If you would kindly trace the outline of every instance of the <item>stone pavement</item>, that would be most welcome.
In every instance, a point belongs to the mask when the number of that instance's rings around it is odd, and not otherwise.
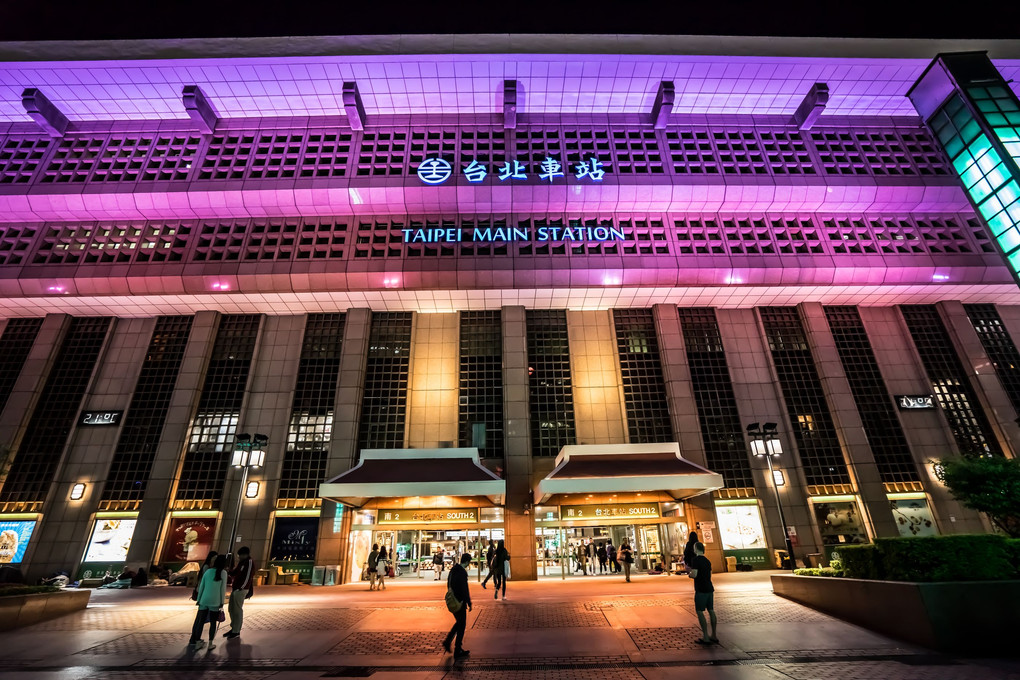
[[[410,580],[390,582],[386,591],[368,593],[366,583],[335,587],[285,586],[260,588],[248,603],[242,637],[229,642],[218,636],[215,650],[189,651],[186,647],[195,610],[184,588],[150,588],[127,591],[94,591],[88,610],[2,635],[0,675],[4,680],[75,679],[168,679],[295,680],[367,677],[377,680],[655,680],[675,678],[698,680],[995,680],[1020,679],[1020,659],[961,659],[942,656],[886,638],[772,595],[767,572],[715,575],[720,645],[701,649],[690,579],[674,576],[639,576],[629,585],[616,576],[509,583],[507,601],[495,601],[473,581],[474,610],[469,614],[465,646],[473,652],[469,660],[456,664],[439,647],[453,620],[442,602],[446,583]]]

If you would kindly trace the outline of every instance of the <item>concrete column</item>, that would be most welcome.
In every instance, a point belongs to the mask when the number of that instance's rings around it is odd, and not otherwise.
[[[503,378],[506,488],[504,519],[506,546],[512,558],[512,580],[537,580],[532,485],[532,463],[530,441],[529,385],[525,307],[520,306],[502,307]]]
[[[326,481],[348,470],[356,464],[358,435],[371,321],[371,311],[367,309],[351,309],[346,312],[333,424],[326,469]],[[340,508],[341,518],[337,520],[338,504],[332,501],[323,500],[322,504],[317,542],[316,565],[340,565],[342,582],[347,582],[350,570],[347,566],[348,541],[351,523],[348,509]]]
[[[923,485],[930,497],[932,513],[942,533],[982,533],[986,531],[980,514],[963,507],[934,476],[930,461],[949,455],[958,455],[956,444],[941,408],[899,412],[900,423],[914,459],[917,463]],[[930,394],[932,386],[898,308],[892,307],[860,307],[859,311],[884,381],[890,394]]]
[[[1020,348],[1020,306],[1012,305],[996,305],[996,309],[999,315],[1003,325],[1011,340],[1016,347]],[[1005,424],[1003,429],[1014,438],[1020,435],[1020,426],[1014,418],[1014,422]],[[1020,416],[1019,412],[1016,416]]]
[[[0,444],[9,452],[15,452],[19,446],[65,334],[72,317],[62,314],[50,314],[45,317],[32,348],[14,385],[10,396],[0,418]],[[6,453],[7,464],[0,465],[0,486],[5,479],[9,466],[14,457]]]
[[[222,516],[221,545],[230,550],[248,545],[257,564],[264,565],[268,559],[272,531],[271,522],[281,475],[307,316],[266,316],[262,322],[260,339],[252,363],[245,406],[240,416],[237,432],[266,434],[270,441],[265,451],[265,465],[261,470],[249,470],[248,481],[257,481],[260,486],[257,498],[243,500],[237,535],[242,536],[239,543],[228,534],[233,526],[239,494],[245,494],[240,485],[242,472],[232,469],[227,473],[221,504]]]
[[[627,423],[620,367],[611,311],[567,311],[567,320],[577,440],[577,444],[615,444],[628,443]]]
[[[63,569],[74,576],[91,534],[93,513],[97,510],[103,486],[119,440],[122,427],[102,427],[76,427],[69,440],[63,464],[56,474],[54,488],[48,496],[44,506],[42,526],[37,528],[31,570],[32,577]],[[144,361],[156,319],[117,319],[103,354],[97,362],[97,370],[92,384],[84,399],[83,410],[127,410]],[[80,482],[86,485],[85,495],[80,501],[69,500],[72,485]]]
[[[800,310],[805,332],[838,438],[863,507],[864,512],[874,536],[887,537],[900,536],[892,514],[888,511],[888,501],[883,483],[848,382],[822,304],[814,302],[800,304]]]
[[[198,405],[219,321],[219,313],[209,311],[197,313],[194,318],[185,353],[171,399],[160,441],[144,495],[127,561],[131,563],[144,563],[161,562],[156,555],[170,507],[171,495],[185,448],[187,436]]]
[[[717,321],[731,376],[737,407],[744,425],[756,422],[777,422],[783,453],[773,464],[782,473],[786,484],[778,488],[786,521],[796,532],[795,553],[802,562],[807,553],[821,553],[821,541],[807,502],[806,481],[795,442],[789,430],[789,419],[772,366],[771,355],[754,309],[717,309]],[[769,476],[767,462],[752,456],[751,463],[757,498],[761,499],[764,510],[763,521],[770,549],[785,549],[785,539],[776,504],[773,481]]]
[[[939,312],[979,402],[973,406],[982,408],[1004,454],[1015,458],[1020,452],[1020,435],[1014,422],[1017,415],[996,374],[993,366],[961,302],[957,301],[945,301],[937,304]]]
[[[458,446],[459,402],[459,315],[455,313],[443,314],[418,314],[414,325],[412,340],[413,349],[409,365],[407,427],[407,446],[411,448],[437,448],[446,443]]]

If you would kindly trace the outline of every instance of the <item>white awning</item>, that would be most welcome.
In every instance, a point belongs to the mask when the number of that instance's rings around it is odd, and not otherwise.
[[[350,470],[319,486],[320,497],[355,507],[360,507],[373,498],[387,498],[425,496],[486,496],[496,505],[501,505],[505,494],[505,481],[481,465],[477,448],[445,448],[441,449],[362,449],[360,463]]]
[[[572,445],[563,447],[557,458],[555,467],[537,486],[534,493],[535,503],[543,503],[556,494],[577,494],[645,492],[662,491],[679,500],[711,492],[724,486],[722,476],[683,458],[676,442],[651,444],[589,445]]]

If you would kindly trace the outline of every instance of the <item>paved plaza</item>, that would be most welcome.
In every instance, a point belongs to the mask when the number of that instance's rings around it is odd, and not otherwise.
[[[495,601],[473,581],[474,610],[469,614],[465,647],[471,650],[471,659],[456,663],[441,651],[441,640],[453,621],[442,601],[446,582],[407,580],[390,583],[386,591],[369,593],[366,583],[335,587],[283,586],[260,588],[247,606],[242,638],[228,642],[218,635],[216,649],[193,651],[186,646],[195,611],[185,588],[150,588],[127,591],[96,590],[86,611],[5,634],[0,674],[5,680],[136,678],[142,680],[181,678],[294,680],[367,677],[377,680],[525,680],[656,680],[667,678],[718,680],[882,680],[1020,680],[1020,659],[963,659],[941,656],[847,624],[773,595],[767,573],[717,575],[716,609],[719,616],[719,645],[700,649],[690,579],[674,576],[639,576],[629,585],[616,576],[509,583],[507,601]]]

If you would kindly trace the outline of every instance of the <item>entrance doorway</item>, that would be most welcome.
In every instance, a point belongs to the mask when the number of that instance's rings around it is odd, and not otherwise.
[[[560,578],[575,576],[611,574],[623,571],[622,559],[619,555],[619,548],[626,541],[631,547],[634,560],[632,569],[637,572],[651,571],[662,566],[669,570],[673,561],[671,551],[669,534],[673,524],[660,522],[648,524],[612,524],[581,526],[566,526],[542,523],[535,529],[535,545],[538,576]],[[604,568],[599,558],[599,548],[606,548],[606,563]],[[609,555],[616,552],[616,570]]]
[[[490,540],[496,543],[504,538],[503,528],[466,529],[462,528],[429,528],[390,528],[356,532],[363,535],[361,552],[373,544],[385,547],[395,569],[395,579],[445,579],[450,569],[464,552],[470,553],[473,558],[470,570],[480,580],[486,573],[485,556]],[[367,560],[367,551],[363,557],[355,553],[355,564],[364,565]],[[435,557],[437,553],[442,555],[442,564],[437,571]]]

